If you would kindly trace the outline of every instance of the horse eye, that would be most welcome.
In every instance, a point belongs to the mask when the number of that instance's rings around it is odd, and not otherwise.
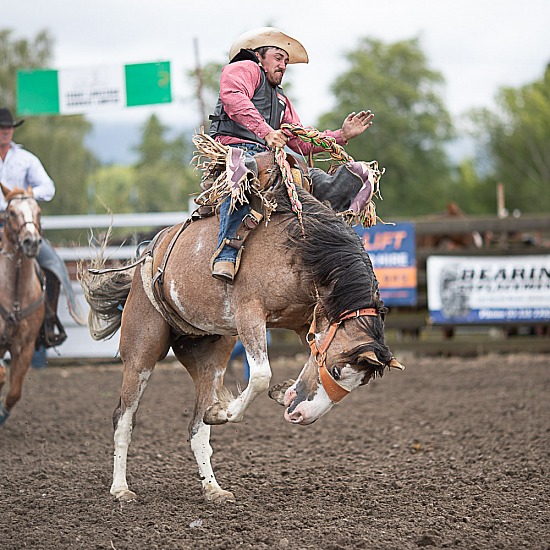
[[[332,376],[334,379],[335,380],[339,380],[341,377],[341,371],[339,367],[335,366],[332,369]]]

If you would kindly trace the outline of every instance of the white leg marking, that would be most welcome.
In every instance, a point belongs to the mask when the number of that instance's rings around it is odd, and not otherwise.
[[[238,422],[242,420],[246,410],[258,395],[268,389],[272,374],[269,363],[268,357],[266,353],[262,353],[258,361],[254,360],[247,352],[247,357],[250,368],[250,377],[249,382],[245,390],[234,400],[230,404],[227,409],[227,417],[229,422]]]
[[[114,442],[115,446],[114,453],[113,480],[110,491],[112,495],[118,498],[125,498],[128,500],[135,498],[135,494],[129,491],[126,478],[127,460],[128,450],[131,442],[132,432],[132,424],[133,416],[138,408],[140,399],[147,384],[151,371],[139,374],[140,382],[138,390],[138,394],[134,402],[127,408],[119,419],[114,434]]]
[[[208,487],[218,490],[220,489],[211,466],[211,462],[210,459],[213,453],[210,443],[210,437],[211,427],[201,422],[197,431],[192,437],[190,441],[190,445],[195,457],[198,466],[203,488],[206,491]]]
[[[219,485],[216,479],[212,468],[210,459],[213,453],[210,443],[210,435],[211,427],[201,422],[196,432],[190,439],[190,444],[198,466],[205,498],[211,501],[234,501],[234,496],[231,492],[223,490]]]

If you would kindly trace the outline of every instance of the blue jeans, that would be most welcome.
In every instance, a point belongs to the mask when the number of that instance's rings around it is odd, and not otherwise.
[[[238,205],[231,213],[229,212],[230,204],[230,197],[227,197],[221,204],[219,209],[220,221],[220,227],[218,237],[218,250],[226,240],[234,238],[237,230],[243,218],[250,213],[250,207],[248,204]],[[219,261],[228,261],[236,264],[238,250],[226,244],[225,244],[214,261],[215,264]],[[230,146],[243,149],[249,155],[253,155],[267,151],[267,147],[258,143],[241,143]]]

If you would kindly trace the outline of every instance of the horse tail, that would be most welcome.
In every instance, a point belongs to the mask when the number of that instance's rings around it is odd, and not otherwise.
[[[112,337],[120,327],[123,307],[129,294],[133,278],[135,268],[130,268],[126,270],[109,272],[102,274],[92,274],[87,268],[99,269],[103,268],[106,260],[100,257],[91,261],[89,266],[85,268],[81,262],[78,266],[78,278],[83,289],[85,298],[90,307],[88,318],[89,331],[94,340],[103,340]]]

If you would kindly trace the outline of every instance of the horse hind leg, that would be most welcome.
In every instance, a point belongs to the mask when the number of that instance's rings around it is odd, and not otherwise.
[[[5,383],[7,379],[7,367],[3,360],[0,357],[0,394]],[[0,426],[4,424],[7,419],[9,415],[9,411],[5,407],[0,399]]]
[[[223,375],[236,339],[232,337],[222,337],[214,339],[207,337],[197,340],[182,340],[172,347],[179,361],[184,365],[192,377],[195,387],[195,396],[194,413],[189,425],[189,442],[198,466],[204,496],[206,500],[220,502],[234,501],[235,497],[232,493],[221,488],[216,479],[211,463],[211,457],[213,452],[210,442],[211,426],[205,423],[204,418],[206,412],[214,403],[229,396],[222,395],[229,392],[223,387]]]
[[[121,396],[119,403],[113,414],[114,436],[114,453],[113,478],[110,493],[120,501],[131,501],[136,499],[136,494],[129,490],[126,477],[128,452],[131,441],[133,428],[139,403],[147,384],[152,369],[138,373],[125,367]]]
[[[120,346],[120,355],[124,364],[124,369],[120,401],[113,414],[114,432],[114,452],[113,479],[110,491],[119,501],[129,501],[137,499],[135,493],[129,490],[126,477],[128,450],[131,442],[133,426],[139,403],[151,374],[157,362],[165,356],[169,348],[170,328],[159,313],[153,308],[140,285],[133,285],[123,313]]]

